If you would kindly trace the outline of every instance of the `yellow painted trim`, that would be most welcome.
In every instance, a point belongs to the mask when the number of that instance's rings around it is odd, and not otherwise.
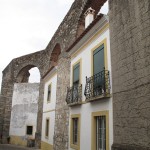
[[[47,90],[47,104],[50,103],[51,103],[52,90],[52,82],[49,84],[48,83]],[[48,101],[48,93],[49,87],[50,85],[50,91],[51,91],[50,95],[50,99]]]
[[[55,111],[55,109],[53,109],[51,110],[45,111],[42,113],[46,113]]]
[[[45,138],[48,139],[49,139],[50,126],[50,119],[51,118],[47,117],[45,123]],[[47,120],[49,120],[49,124],[48,125],[49,125],[48,130],[48,136],[46,136],[46,126],[47,128],[46,124],[47,126]]]
[[[99,30],[96,34],[95,33],[93,37],[90,37],[92,38],[88,40],[87,43],[86,43],[82,46],[74,53],[71,55],[71,59],[75,58],[77,55],[78,55],[89,45],[101,34],[109,28],[109,23],[107,23],[104,27],[103,26],[101,30]]]
[[[81,121],[81,115],[79,114],[73,114],[72,116],[71,114],[70,123],[70,147],[76,150],[80,150],[80,135]],[[78,118],[78,140],[76,141],[78,141],[76,145],[74,144],[73,143],[73,132],[72,134],[73,128],[73,118]]]
[[[53,145],[50,144],[43,141],[41,141],[41,150],[53,150]]]
[[[22,137],[23,136],[18,136],[10,135],[10,144],[23,146],[27,146],[27,139]]]
[[[108,66],[107,53],[107,39],[106,38],[98,44],[93,48],[92,47],[91,54],[91,76],[93,76],[93,52],[99,47],[103,44],[104,44],[104,64],[105,70],[108,70]]]
[[[96,150],[96,121],[95,117],[98,116],[106,116],[106,150],[109,150],[109,111],[100,111],[98,112],[92,112],[92,115],[91,120],[92,118],[91,123],[92,123],[91,126],[91,150]]]
[[[72,87],[73,85],[73,70],[74,66],[78,64],[78,62],[80,66],[79,75],[79,84],[83,83],[82,82],[82,59],[81,58],[73,64],[72,65],[72,76],[71,80],[72,78],[71,85]]]

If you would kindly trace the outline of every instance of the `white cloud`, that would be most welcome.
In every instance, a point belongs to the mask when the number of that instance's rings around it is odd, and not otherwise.
[[[69,4],[74,2],[74,0],[56,0],[57,3],[62,6],[71,5]]]
[[[1,74],[3,69],[7,66],[12,59],[26,54],[45,49],[45,48],[49,42],[54,33],[72,4],[73,0],[18,0],[0,0],[0,42],[0,84],[1,82],[1,78],[2,78]]]

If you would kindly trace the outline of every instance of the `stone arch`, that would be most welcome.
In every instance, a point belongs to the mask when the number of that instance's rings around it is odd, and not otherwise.
[[[27,83],[29,80],[30,73],[29,72],[30,69],[36,67],[35,65],[28,65],[24,67],[23,67],[19,72],[16,78],[16,81],[14,82],[19,83]],[[37,66],[37,68],[38,68],[38,67]],[[39,71],[40,73],[40,70]]]
[[[59,43],[57,43],[54,48],[51,54],[50,58],[51,66],[56,66],[58,62],[59,56],[61,53],[61,48]]]

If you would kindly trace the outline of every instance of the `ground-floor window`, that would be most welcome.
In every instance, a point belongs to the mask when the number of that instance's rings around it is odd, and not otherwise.
[[[80,115],[78,114],[74,114],[76,115],[71,115],[70,126],[71,126],[70,131],[70,147],[78,150],[80,146]]]
[[[73,134],[73,144],[77,144],[78,140],[78,118],[74,118],[72,119],[73,125],[73,132],[72,130]]]
[[[108,111],[103,111],[99,112],[93,112],[92,115],[92,136],[91,138],[92,146],[91,150],[109,150],[109,128]]]
[[[106,150],[106,116],[97,116],[96,119],[96,150]]]
[[[45,134],[45,137],[48,138],[49,136],[49,118],[46,119]]]
[[[27,136],[28,135],[32,135],[33,133],[33,126],[27,126],[26,131]]]

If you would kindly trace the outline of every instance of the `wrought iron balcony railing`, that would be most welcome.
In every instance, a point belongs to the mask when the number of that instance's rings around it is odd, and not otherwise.
[[[82,100],[82,83],[81,85],[77,85],[70,87],[67,88],[67,94],[66,101],[68,105],[71,105],[80,104],[80,103]]]
[[[93,76],[88,78],[86,76],[86,84],[84,94],[86,96],[86,100],[96,99],[97,98],[101,96],[104,97],[108,96],[109,93],[110,95],[110,84],[109,71],[108,71],[104,69],[104,70],[98,73]]]

